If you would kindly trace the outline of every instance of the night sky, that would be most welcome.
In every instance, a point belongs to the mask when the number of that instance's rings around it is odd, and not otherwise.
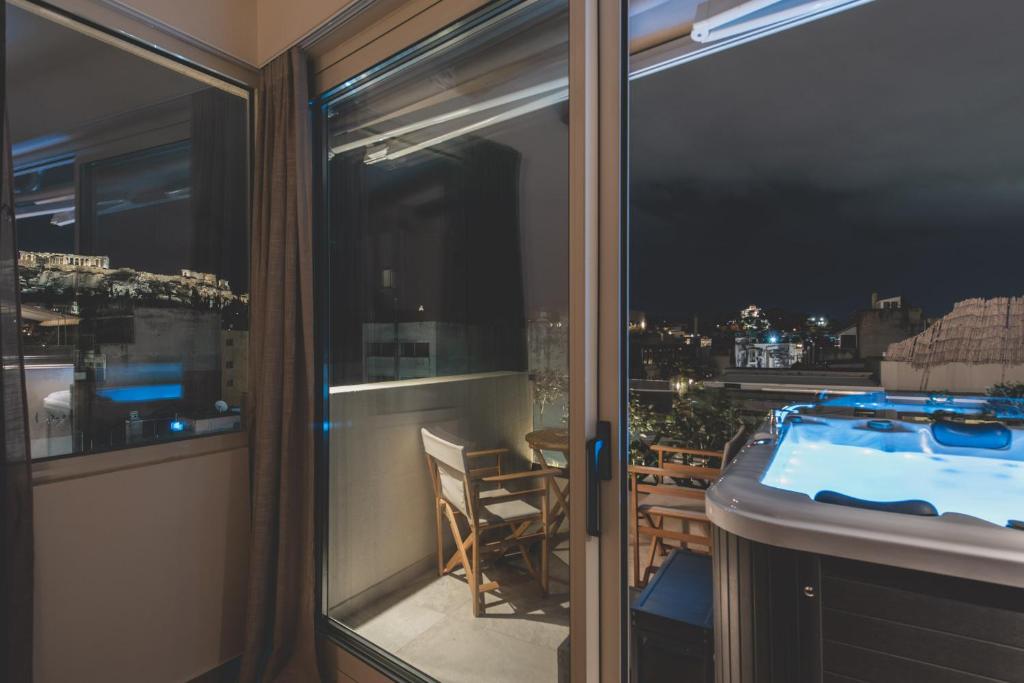
[[[941,316],[962,298],[1024,295],[1020,272],[1024,243],[1024,71],[1024,43],[1012,32],[992,28],[1024,23],[1024,7],[1008,1],[986,2],[990,21],[975,29],[963,20],[963,4],[949,0],[878,0],[874,3],[634,81],[631,101],[632,259],[632,307],[657,315],[731,317],[747,303],[845,319],[869,304],[872,291],[923,307],[928,316]]]

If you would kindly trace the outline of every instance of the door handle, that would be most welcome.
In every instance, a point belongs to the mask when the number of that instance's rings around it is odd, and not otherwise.
[[[611,424],[606,421],[598,422],[595,436],[586,442],[587,458],[587,533],[591,536],[599,536],[601,531],[600,518],[600,482],[612,479],[611,436]]]

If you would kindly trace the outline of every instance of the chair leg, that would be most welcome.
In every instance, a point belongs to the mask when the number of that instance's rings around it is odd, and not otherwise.
[[[630,501],[631,509],[630,513],[633,536],[633,585],[638,587],[640,580],[640,544],[639,521],[637,482],[635,474],[632,478],[633,488]]]
[[[546,597],[549,591],[549,555],[551,551],[549,537],[553,534],[549,524],[549,497],[547,492],[551,484],[557,488],[558,484],[549,478],[549,487],[546,487],[541,507],[542,513],[541,526],[543,533],[541,545],[541,589],[542,595]]]
[[[435,519],[436,541],[438,572],[439,577],[445,575],[445,567],[443,555],[443,545],[441,511],[441,501],[437,500],[435,503]]]
[[[473,534],[475,541],[471,550],[472,558],[472,569],[470,581],[470,590],[472,595],[473,605],[473,617],[479,617],[482,611],[482,603],[481,594],[479,589],[480,581],[479,567],[480,561],[480,553],[483,542],[479,535],[479,531],[475,525],[473,525]]]
[[[546,597],[549,593],[549,555],[551,551],[549,538],[546,533],[542,538],[541,547],[541,587],[542,595]]]
[[[661,542],[661,537],[656,535],[651,535],[651,542],[646,563],[643,570],[643,578],[640,587],[646,586],[648,578],[653,571],[655,556],[656,558]],[[662,529],[664,522],[664,518],[657,518],[653,516],[647,516],[652,529],[658,530]]]
[[[468,580],[472,582],[471,569],[471,565],[466,550],[466,542],[463,541],[458,527],[457,521],[450,507],[445,504],[445,511],[456,545],[457,549],[453,559],[457,557],[466,571]],[[475,534],[471,533],[468,542],[469,545],[475,546]],[[449,561],[446,571],[451,571],[454,567],[455,562]]]

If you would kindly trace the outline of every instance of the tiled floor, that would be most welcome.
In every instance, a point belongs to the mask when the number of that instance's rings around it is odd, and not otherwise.
[[[473,618],[469,591],[461,569],[443,578],[431,573],[372,605],[340,620],[361,635],[436,679],[449,683],[491,681],[496,682],[558,681],[557,648],[569,633],[568,584],[556,580],[551,581],[551,595],[543,597],[535,581],[525,576],[509,561],[506,566],[498,566],[484,571],[485,579],[512,582],[498,592],[485,594],[485,612],[479,617]],[[567,580],[568,568],[561,560],[551,561],[551,576]],[[564,558],[564,553],[556,551],[555,556]]]
[[[469,591],[461,569],[441,578],[432,571],[368,607],[349,615],[332,615],[367,639],[429,675],[445,683],[480,682],[509,683],[526,681],[543,683],[559,681],[557,649],[569,633],[569,613],[567,548],[567,543],[554,552],[551,564],[551,594],[543,598],[536,583],[517,567],[515,560],[484,570],[485,579],[510,582],[500,592],[485,594],[485,614],[473,618]],[[644,537],[641,547],[642,558],[647,558],[648,544]],[[664,558],[656,557],[655,564],[659,566]],[[632,580],[632,561],[627,563]]]

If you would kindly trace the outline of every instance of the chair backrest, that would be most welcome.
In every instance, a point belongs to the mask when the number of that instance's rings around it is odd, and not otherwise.
[[[468,515],[467,494],[467,473],[469,469],[466,457],[466,445],[452,435],[427,428],[420,428],[425,452],[431,460],[435,469],[436,477],[435,481],[439,489],[437,493],[464,514]]]
[[[727,465],[733,460],[746,443],[746,427],[741,425],[732,438],[728,441],[723,450],[723,454],[721,466],[721,470],[724,470]]]

